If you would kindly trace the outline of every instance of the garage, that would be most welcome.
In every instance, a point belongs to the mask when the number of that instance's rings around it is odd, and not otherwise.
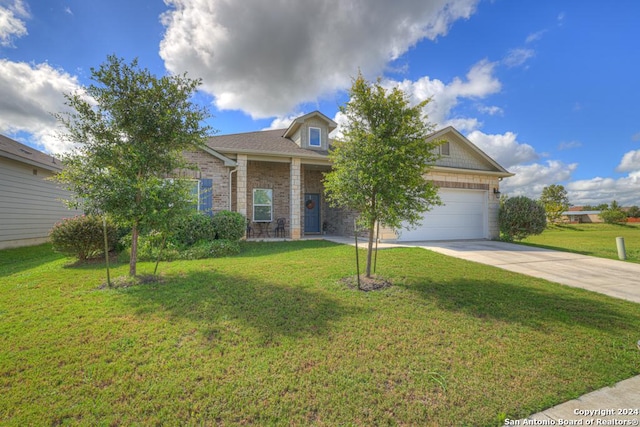
[[[421,225],[414,229],[407,230],[407,226],[403,224],[403,228],[399,231],[398,241],[449,240],[476,239],[488,238],[488,222],[487,191],[479,190],[445,189],[441,188],[438,193],[444,205],[435,207],[425,214]]]

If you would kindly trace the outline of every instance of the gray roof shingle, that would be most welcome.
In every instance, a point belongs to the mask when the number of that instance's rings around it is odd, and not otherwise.
[[[327,157],[327,152],[303,149],[290,139],[283,137],[287,129],[270,130],[217,136],[210,137],[207,142],[207,146],[212,149],[221,153],[236,153],[261,154],[292,157],[291,156],[323,159]]]

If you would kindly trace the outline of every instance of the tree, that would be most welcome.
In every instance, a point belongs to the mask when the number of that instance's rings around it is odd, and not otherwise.
[[[378,222],[394,228],[400,228],[402,221],[415,225],[422,218],[421,214],[429,209],[431,205],[440,204],[436,187],[423,177],[436,158],[435,150],[440,143],[426,141],[427,136],[432,132],[432,125],[428,123],[422,111],[427,101],[411,107],[405,94],[398,87],[388,91],[379,83],[370,83],[358,74],[350,90],[350,101],[339,109],[347,119],[343,129],[343,137],[336,141],[329,155],[333,165],[333,170],[325,175],[324,184],[328,200],[331,205],[355,210],[359,213],[358,224],[368,229],[368,251],[365,277],[371,277],[371,262],[375,227]]]
[[[543,205],[539,202],[528,198],[524,196],[518,196],[511,198],[501,198],[499,212],[499,225],[502,239],[508,241],[521,240],[531,235],[541,234],[546,227],[546,214]]]
[[[627,216],[631,218],[640,218],[640,209],[639,207],[634,205],[635,206],[631,206],[627,211]]]
[[[541,194],[540,201],[544,207],[546,214],[547,220],[552,223],[559,222],[563,212],[567,210],[569,206],[569,201],[567,192],[562,185],[553,184],[549,186],[544,187]]]
[[[600,216],[604,222],[610,224],[621,223],[626,222],[627,218],[627,213],[623,211],[621,207],[617,201],[613,200],[609,207],[601,211]]]
[[[182,180],[165,179],[177,170],[189,167],[181,153],[186,149],[202,145],[210,129],[200,123],[208,116],[205,110],[192,104],[190,100],[200,84],[200,80],[193,80],[184,75],[156,77],[146,69],[140,69],[137,59],[126,65],[123,59],[112,55],[97,69],[91,68],[91,77],[94,82],[79,93],[65,94],[66,103],[74,112],[55,115],[65,130],[59,137],[74,144],[74,150],[63,157],[64,169],[57,179],[75,194],[68,204],[83,205],[88,212],[102,212],[132,228],[132,242],[129,275],[136,276],[138,234],[141,227],[158,221],[163,212],[184,207],[191,200],[187,184]]]

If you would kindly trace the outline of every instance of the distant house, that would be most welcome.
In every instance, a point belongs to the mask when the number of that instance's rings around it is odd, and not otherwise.
[[[562,213],[562,219],[570,223],[600,223],[604,222],[600,216],[601,211],[591,210],[588,211],[572,210],[571,209]]]
[[[46,241],[50,230],[54,224],[63,218],[74,215],[60,200],[68,197],[68,193],[60,188],[56,183],[46,179],[61,171],[60,162],[53,157],[4,136],[0,135],[0,249],[38,244]]]
[[[210,137],[205,149],[187,153],[187,158],[200,169],[196,172],[186,172],[185,177],[193,179],[200,194],[199,209],[215,213],[221,210],[237,211],[246,216],[253,233],[264,236],[273,235],[280,219],[285,236],[294,239],[327,231],[332,234],[353,235],[353,213],[330,207],[324,196],[323,174],[331,170],[331,163],[328,157],[331,143],[329,135],[338,126],[335,122],[318,111],[296,118],[288,128]],[[384,230],[381,239],[403,241],[469,239],[490,239],[498,237],[499,180],[512,175],[451,126],[430,135],[429,140],[446,140],[439,148],[440,158],[425,178],[432,181],[440,188],[439,193],[444,204],[426,213],[421,227],[411,230]]]

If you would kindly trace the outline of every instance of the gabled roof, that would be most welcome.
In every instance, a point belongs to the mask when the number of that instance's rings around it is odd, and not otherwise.
[[[286,130],[283,135],[283,137],[288,138],[292,136],[296,131],[303,123],[311,118],[317,118],[327,123],[329,133],[337,128],[337,123],[318,111],[315,111],[299,117],[294,120]]]
[[[58,172],[62,170],[61,163],[52,156],[18,142],[0,134],[0,157],[8,158],[20,162],[55,172]]]
[[[327,152],[302,149],[294,142],[284,136],[286,129],[271,130],[216,136],[210,137],[207,142],[208,147],[220,153],[236,153],[266,155],[284,156],[322,159],[327,157]]]
[[[509,177],[515,175],[509,172],[483,151],[469,140],[452,126],[448,126],[427,137],[427,141],[431,141],[441,139],[448,134],[453,134],[457,140],[467,147],[480,158],[490,165],[494,170],[490,173],[503,177]]]

